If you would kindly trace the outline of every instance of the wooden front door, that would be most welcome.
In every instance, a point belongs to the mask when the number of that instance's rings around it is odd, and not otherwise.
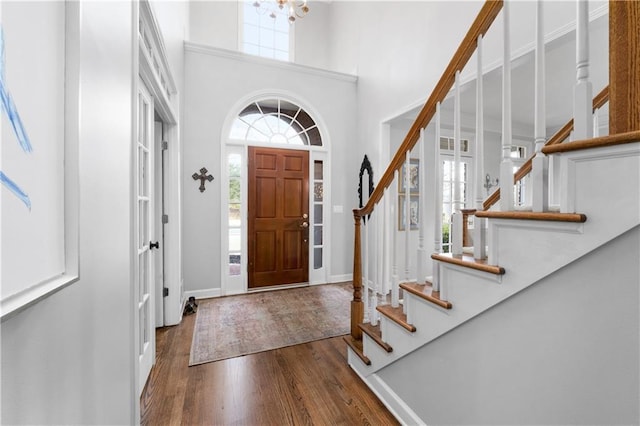
[[[248,167],[249,171],[248,194],[248,287],[252,289],[270,286],[308,282],[309,182],[309,153],[305,151],[249,147]]]

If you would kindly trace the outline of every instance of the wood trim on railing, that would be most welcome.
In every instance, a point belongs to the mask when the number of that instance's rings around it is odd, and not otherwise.
[[[475,51],[478,36],[486,33],[502,8],[504,0],[487,0],[482,8],[437,84],[419,114],[385,172],[381,177],[374,191],[371,195],[366,206],[359,210],[354,210],[354,214],[361,217],[372,213],[374,207],[381,199],[386,188],[393,182],[395,170],[399,169],[405,160],[405,154],[415,146],[420,136],[420,129],[426,127],[435,114],[436,104],[444,100],[454,83],[456,71],[461,71]]]
[[[532,220],[542,221],[563,222],[582,223],[586,222],[587,218],[585,214],[577,213],[542,212],[522,211],[481,211],[476,213],[476,217],[498,219]]]
[[[574,141],[556,145],[544,147],[541,151],[545,154],[550,154],[580,150],[593,148],[610,146],[640,141],[640,130],[633,131],[584,140]]]
[[[545,143],[545,147],[560,144],[568,138],[573,128],[574,123],[573,119],[571,119],[561,128]],[[514,185],[532,171],[532,161],[536,154],[534,152],[527,160],[516,172],[514,175]],[[593,111],[594,111],[602,107],[609,99],[609,86],[606,86],[603,90],[596,95],[593,100]],[[483,209],[487,210],[500,200],[500,189],[498,188],[483,202]],[[546,153],[543,147],[543,153]]]

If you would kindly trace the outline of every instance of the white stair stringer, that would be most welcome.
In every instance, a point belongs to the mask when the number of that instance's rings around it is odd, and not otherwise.
[[[489,264],[502,266],[506,271],[503,277],[451,264],[440,262],[441,285],[446,286],[446,299],[453,304],[453,309],[446,310],[405,291],[404,301],[406,305],[407,321],[416,327],[416,333],[409,332],[381,314],[382,339],[393,347],[393,351],[388,353],[367,336],[363,336],[364,353],[371,361],[371,365],[366,365],[350,354],[349,363],[362,377],[367,377],[526,288],[640,224],[640,193],[636,184],[640,181],[640,142],[559,154],[562,166],[561,187],[563,212],[584,213],[587,217],[586,223],[576,223],[505,219],[488,219]]]

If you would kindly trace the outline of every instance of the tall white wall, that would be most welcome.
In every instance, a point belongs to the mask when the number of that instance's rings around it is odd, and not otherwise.
[[[343,206],[343,213],[325,212],[331,216],[332,229],[329,268],[333,277],[352,273],[353,221],[351,210],[357,203],[357,185],[361,158],[353,148],[357,137],[355,119],[356,83],[352,80],[326,73],[317,73],[301,66],[285,67],[274,61],[250,58],[245,55],[187,46],[185,53],[185,103],[183,172],[183,252],[185,292],[220,288],[221,194],[221,149],[226,136],[222,133],[225,120],[242,109],[246,105],[238,105],[242,99],[257,93],[287,93],[309,105],[316,114],[315,120],[326,125],[331,152],[332,205]],[[190,175],[205,166],[215,179],[206,185],[206,191],[202,193]]]
[[[330,68],[337,71],[355,73],[359,76],[358,99],[358,133],[362,151],[368,153],[374,165],[379,159],[379,123],[392,118],[406,111],[409,107],[423,103],[430,94],[476,16],[483,3],[479,1],[418,1],[414,2],[408,1],[333,1],[330,8]],[[534,42],[534,20],[535,2],[531,1],[515,2],[512,9],[511,44],[514,54]],[[575,2],[571,1],[545,2],[545,32],[550,35],[575,20]],[[495,64],[501,60],[502,48],[502,17],[500,13],[485,41],[484,56],[485,65]],[[470,69],[464,71],[463,76],[475,74],[475,63],[472,57]],[[602,1],[590,1],[590,10],[594,10],[603,5]],[[485,92],[485,97],[492,97],[491,93]]]
[[[138,420],[135,386],[132,291],[133,264],[132,259],[132,94],[134,89],[133,46],[137,52],[137,36],[132,4],[128,2],[83,2],[80,35],[80,102],[81,106],[79,144],[79,246],[80,280],[3,322],[2,326],[2,410],[0,422],[4,424],[132,424]]]
[[[580,259],[382,370],[379,377],[428,424],[637,424],[640,420],[640,365],[640,308],[638,304],[640,275],[637,260],[640,256],[640,228],[636,227]]]
[[[190,1],[190,30],[188,40],[192,42],[230,50],[238,50],[239,28],[240,27],[238,1],[221,0]],[[333,27],[331,20],[330,10],[332,6],[330,2],[313,0],[309,1],[310,12],[303,18],[297,21],[292,28],[294,32],[294,62],[318,68],[331,69],[330,64],[329,38]]]

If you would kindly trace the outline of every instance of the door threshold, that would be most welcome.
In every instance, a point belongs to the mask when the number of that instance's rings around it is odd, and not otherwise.
[[[247,293],[253,293],[269,291],[276,290],[282,290],[287,289],[304,287],[308,287],[310,285],[309,281],[304,283],[296,283],[290,284],[276,285],[261,287],[252,289],[250,288],[247,289]]]

